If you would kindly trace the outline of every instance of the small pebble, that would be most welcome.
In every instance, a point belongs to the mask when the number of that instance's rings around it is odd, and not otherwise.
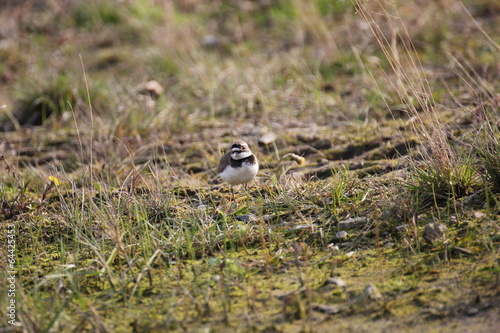
[[[206,35],[203,37],[202,44],[203,46],[207,48],[214,48],[218,46],[219,46],[220,42],[218,38],[216,36],[212,35]]]
[[[156,80],[152,80],[147,82],[146,82],[139,85],[136,89],[137,92],[142,95],[148,95],[155,99],[160,98],[158,97],[164,93],[164,89]]]
[[[340,231],[335,234],[335,238],[338,239],[346,239],[348,235],[349,234],[345,231],[343,230],[341,231]]]
[[[345,281],[337,277],[331,277],[333,278],[328,278],[326,281],[326,283],[340,287],[345,287],[346,284]]]
[[[253,214],[247,214],[245,215],[241,215],[235,216],[236,220],[246,222],[254,222],[258,220],[257,216]]]
[[[264,134],[258,139],[258,142],[261,144],[268,145],[274,142],[277,138],[277,137],[274,133],[270,132],[268,132]]]
[[[338,306],[334,305],[322,304],[317,304],[312,306],[312,309],[319,312],[329,314],[335,314],[341,312],[342,310],[343,309]]]
[[[349,258],[355,255],[356,253],[356,251],[350,251],[346,253],[346,256]]]
[[[409,224],[401,224],[403,225],[396,226],[395,230],[396,228],[396,230],[401,232],[406,230],[409,226]]]
[[[350,218],[339,222],[339,228],[342,229],[352,229],[366,224],[368,220],[366,217],[356,217],[354,218]]]
[[[375,285],[371,284],[369,284],[364,290],[364,295],[369,299],[374,300],[378,300],[382,299],[382,296],[378,289]]]
[[[336,245],[330,244],[326,247],[332,252],[334,252],[339,251],[339,247]]]
[[[479,219],[480,219],[486,216],[487,215],[481,212],[477,211],[473,213],[474,218]]]
[[[472,316],[473,316],[479,313],[479,309],[475,307],[472,307],[467,310],[467,315]]]
[[[428,243],[432,243],[437,240],[445,238],[445,234],[447,230],[447,227],[443,224],[436,222],[432,223],[430,223],[425,226],[423,234],[423,239]]]
[[[313,223],[314,224],[300,224],[293,227],[293,230],[299,230],[310,229],[314,229],[317,225]]]

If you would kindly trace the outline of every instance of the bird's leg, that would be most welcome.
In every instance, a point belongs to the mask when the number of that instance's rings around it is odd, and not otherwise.
[[[247,201],[247,203],[250,197],[248,189],[249,189],[249,185],[248,184],[250,183],[247,183],[243,184],[244,189],[246,193],[246,197]]]
[[[230,186],[231,192],[231,196],[233,202],[234,200],[234,192],[233,185]]]

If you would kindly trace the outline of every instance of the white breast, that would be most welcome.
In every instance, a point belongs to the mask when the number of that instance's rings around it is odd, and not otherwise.
[[[254,178],[257,173],[259,168],[257,163],[253,164],[247,163],[243,163],[241,167],[234,168],[228,165],[220,175],[224,181],[232,185],[237,185],[244,184],[250,181]]]

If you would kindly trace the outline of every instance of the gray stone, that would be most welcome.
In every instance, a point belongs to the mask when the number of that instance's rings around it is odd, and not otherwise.
[[[213,35],[208,34],[210,35],[207,35],[203,36],[202,43],[203,46],[207,48],[214,48],[219,46],[220,44],[220,39]]]
[[[364,226],[368,222],[368,218],[364,217],[352,217],[354,218],[349,218],[345,220],[340,221],[339,224],[339,229],[351,229]]]
[[[160,95],[164,94],[164,89],[156,80],[153,80],[143,83],[136,87],[136,90],[139,94],[144,95],[148,95],[152,97],[154,99],[158,99]]]
[[[343,231],[340,231],[335,234],[335,238],[338,239],[346,239],[348,237],[348,233],[347,232],[342,230]]]
[[[258,217],[256,215],[252,214],[248,214],[244,215],[241,215],[235,216],[236,220],[246,222],[254,222],[258,220]]]
[[[340,307],[336,305],[320,304],[316,304],[312,306],[312,309],[315,311],[328,314],[335,314],[341,312],[343,309]]]
[[[396,226],[395,229],[400,232],[406,231],[408,229],[409,225],[410,224],[401,224],[403,225]]]
[[[350,251],[346,253],[346,256],[349,258],[355,255],[356,253],[356,251]]]
[[[424,229],[423,235],[423,239],[428,243],[433,243],[438,240],[443,240],[446,238],[445,235],[447,231],[447,227],[446,226],[442,224],[437,222],[433,222],[426,225]]]
[[[337,277],[330,277],[332,278],[328,278],[325,282],[327,284],[336,286],[344,288],[346,284],[345,281]]]
[[[467,311],[467,315],[472,316],[473,316],[479,313],[479,309],[476,307],[470,307]]]
[[[293,230],[297,231],[301,230],[310,229],[315,229],[317,225],[313,223],[314,224],[303,224],[295,225],[293,228]]]
[[[274,133],[270,132],[268,132],[264,134],[258,139],[258,142],[261,144],[268,145],[274,142],[277,138],[277,137]]]
[[[375,285],[371,284],[370,284],[364,288],[364,294],[368,299],[373,300],[381,300],[382,298],[382,296],[378,289]]]

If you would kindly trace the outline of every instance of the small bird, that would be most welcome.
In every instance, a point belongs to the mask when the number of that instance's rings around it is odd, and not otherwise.
[[[233,186],[238,185],[245,184],[251,181],[255,176],[259,170],[259,166],[257,158],[251,151],[247,143],[241,140],[233,143],[230,151],[225,154],[221,157],[217,171],[225,182],[229,183],[231,188],[232,198],[234,201],[234,195]]]

